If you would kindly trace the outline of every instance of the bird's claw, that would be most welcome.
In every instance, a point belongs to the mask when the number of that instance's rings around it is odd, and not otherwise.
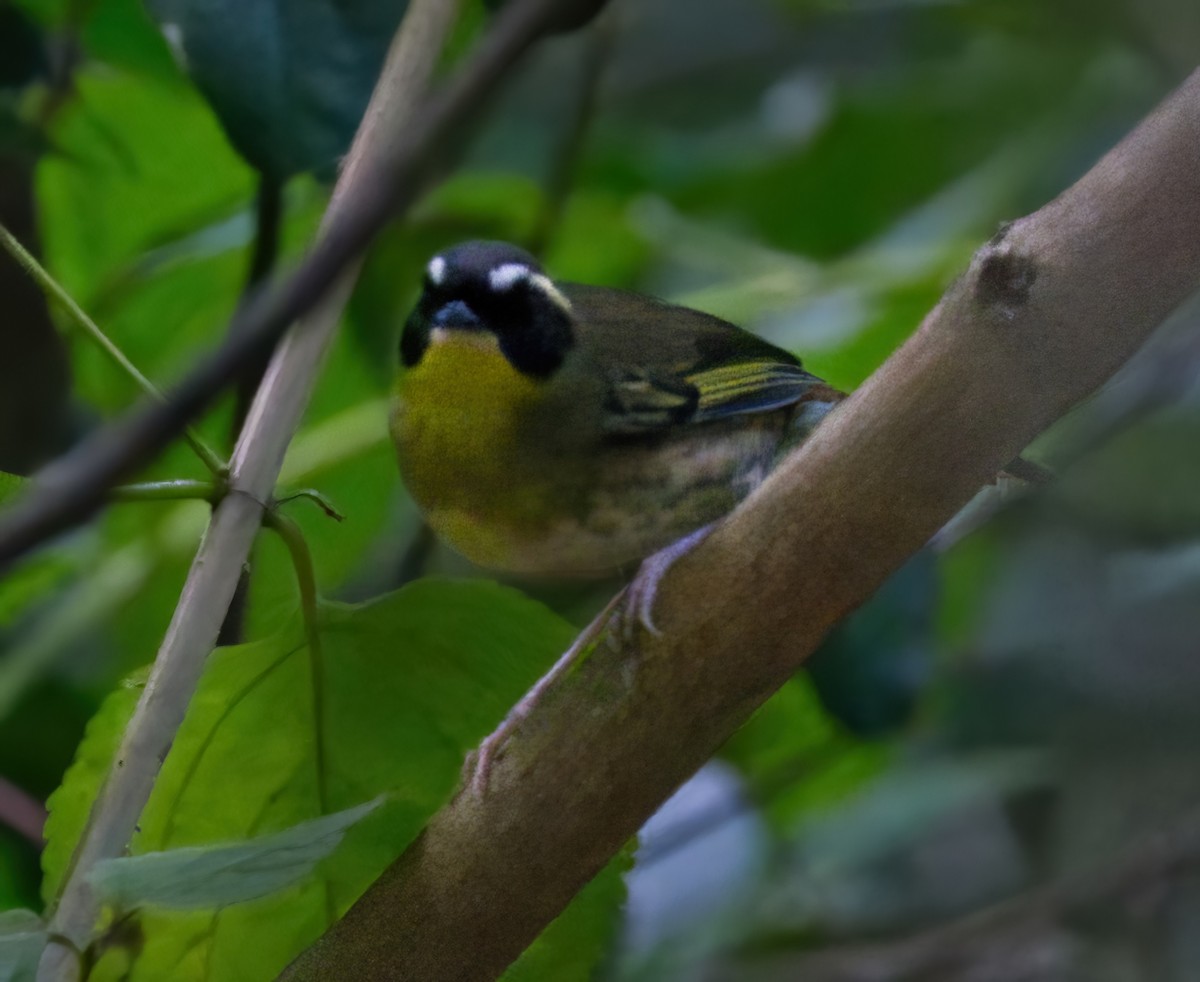
[[[508,741],[520,723],[528,714],[529,709],[523,699],[509,713],[496,729],[483,740],[477,748],[469,752],[463,764],[462,779],[464,787],[481,797],[487,794],[494,765],[502,755]]]
[[[715,525],[706,525],[645,559],[626,590],[624,603],[615,615],[618,619],[616,633],[625,644],[633,641],[639,627],[657,639],[663,634],[653,621],[653,610],[661,580],[673,564],[703,541],[713,529]]]

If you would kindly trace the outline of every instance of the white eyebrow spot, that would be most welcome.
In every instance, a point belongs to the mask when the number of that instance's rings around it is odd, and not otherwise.
[[[494,291],[508,291],[517,283],[530,278],[531,271],[528,266],[518,263],[506,263],[492,269],[489,274],[489,284]]]
[[[564,294],[556,288],[550,278],[539,272],[530,276],[530,281],[533,286],[538,289],[552,302],[565,312],[569,314],[573,311],[570,302]]]
[[[430,260],[427,269],[427,274],[430,282],[436,285],[440,285],[444,278],[446,270],[446,260],[441,256],[436,256]]]

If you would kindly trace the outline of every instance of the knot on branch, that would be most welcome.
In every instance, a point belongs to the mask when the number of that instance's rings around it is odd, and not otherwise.
[[[1006,320],[1014,320],[1020,309],[1028,302],[1031,290],[1037,276],[1037,265],[1033,259],[1003,245],[1007,228],[1003,227],[979,252],[974,292],[977,302],[990,313],[997,314]]]

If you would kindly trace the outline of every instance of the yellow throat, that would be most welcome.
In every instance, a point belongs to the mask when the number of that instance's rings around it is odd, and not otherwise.
[[[550,477],[529,472],[528,424],[531,412],[541,400],[543,383],[518,372],[501,353],[496,336],[486,332],[436,331],[420,361],[397,379],[391,428],[406,486],[436,532],[474,561],[489,565],[504,565],[512,529],[533,524],[544,517]]]

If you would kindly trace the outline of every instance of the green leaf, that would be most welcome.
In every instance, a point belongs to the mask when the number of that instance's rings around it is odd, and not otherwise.
[[[99,863],[87,877],[102,899],[124,911],[148,904],[176,910],[215,908],[262,897],[297,882],[340,845],[348,829],[384,803],[381,796],[358,806],[305,822],[275,834],[259,836],[245,843],[207,847],[189,847],[107,860]]]
[[[568,907],[503,975],[504,982],[587,982],[596,976],[596,967],[606,952],[611,951],[619,920],[614,916],[623,903],[626,894],[623,876],[633,865],[633,848],[628,846],[585,887]]]
[[[217,911],[177,913],[148,910],[139,915],[142,948],[102,958],[94,978],[118,977],[133,960],[129,980],[271,979],[295,954],[317,937],[414,838],[457,786],[465,753],[497,724],[509,707],[570,642],[574,630],[546,609],[510,589],[489,583],[422,580],[363,607],[329,606],[323,610],[319,692],[323,713],[318,727],[313,709],[313,661],[298,624],[264,641],[214,652],[140,824],[132,855],[243,840],[285,830],[385,792],[388,801],[348,830],[336,857],[286,890]],[[112,696],[92,725],[63,787],[51,798],[45,858],[47,897],[53,897],[132,703],[126,690]],[[608,936],[620,892],[619,870],[612,867],[542,939],[547,951],[536,956],[581,979]]]
[[[86,68],[72,76],[76,95],[55,117],[49,136],[59,152],[39,161],[37,187],[46,267],[143,371],[155,379],[168,377],[162,369],[164,352],[178,353],[177,334],[192,323],[189,312],[197,297],[190,295],[172,307],[159,306],[156,320],[141,327],[144,335],[131,340],[108,306],[121,297],[145,252],[190,233],[207,222],[225,219],[254,193],[254,175],[228,146],[210,109],[184,78],[152,80],[125,70]],[[208,282],[208,291],[221,295],[223,313],[235,302],[242,271],[240,254],[228,278]],[[209,340],[225,323],[213,323],[207,307],[202,339]],[[178,367],[187,367],[195,353],[178,354]],[[226,244],[226,248],[244,245],[244,238]]]
[[[38,963],[47,939],[41,920],[34,912],[26,910],[11,910],[0,913],[0,982],[33,982],[36,976]]]
[[[823,706],[851,732],[860,737],[881,738],[907,725],[932,674],[935,643],[935,621],[938,601],[937,558],[929,549],[921,551],[890,577],[871,599],[834,628],[805,666]]]
[[[843,733],[822,706],[811,679],[803,671],[794,676],[758,710],[745,725],[734,734],[721,750],[721,757],[738,768],[747,782],[753,798],[762,806],[764,816],[778,829],[792,828],[799,816],[826,809],[862,788],[864,783],[876,777],[888,761],[890,750],[885,744],[864,742]]]
[[[209,98],[233,144],[253,166],[277,181],[307,170],[330,171],[347,148],[366,105],[391,38],[406,7],[405,0],[269,0],[248,5],[239,0],[150,0],[149,8],[202,92]]]
[[[43,898],[48,905],[55,899],[67,870],[75,844],[117,747],[122,731],[132,713],[144,684],[144,671],[139,677],[126,680],[106,699],[97,713],[89,722],[75,758],[64,776],[63,782],[47,801],[48,816],[44,831],[46,843],[42,855],[43,881],[42,888]]]
[[[75,568],[70,560],[63,555],[50,552],[42,552],[30,558],[0,580],[0,629],[10,628],[17,624],[34,609],[37,604],[45,600],[64,584]],[[4,667],[0,666],[0,693],[3,689]],[[11,655],[12,649],[11,644],[5,654]],[[4,703],[4,697],[0,694],[0,704]]]

